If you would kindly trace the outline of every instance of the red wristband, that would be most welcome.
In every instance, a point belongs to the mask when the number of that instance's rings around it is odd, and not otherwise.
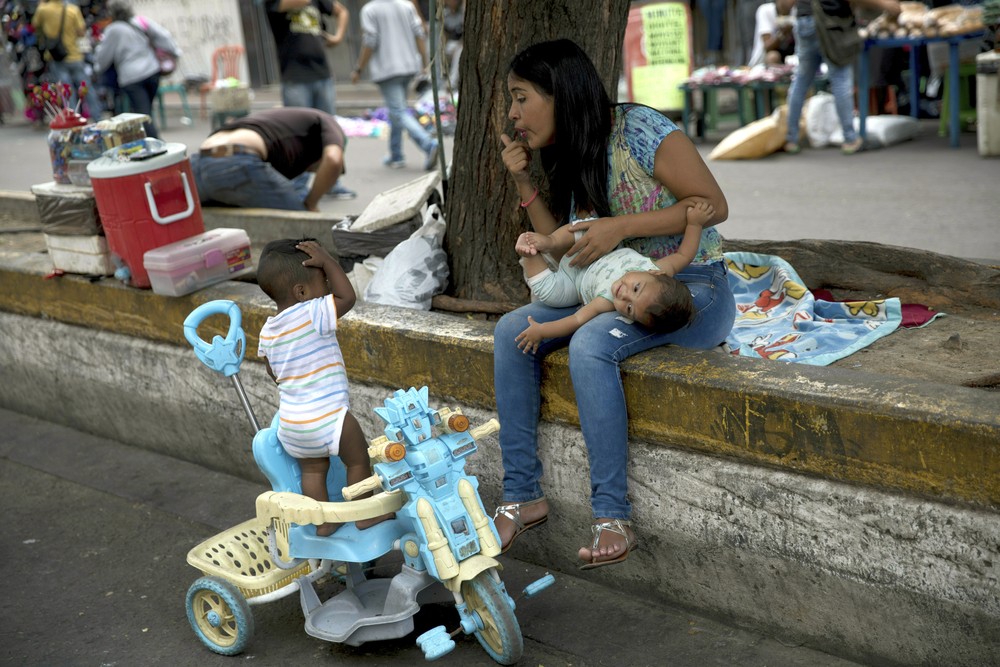
[[[536,187],[533,193],[530,198],[526,201],[520,202],[520,208],[527,208],[536,198],[539,192],[538,188]]]

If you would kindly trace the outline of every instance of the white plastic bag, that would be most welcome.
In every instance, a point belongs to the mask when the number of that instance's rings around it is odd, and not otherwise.
[[[365,289],[364,300],[373,303],[425,310],[430,310],[432,296],[443,292],[448,276],[447,256],[442,247],[445,225],[442,213],[437,205],[433,204],[425,210],[422,226],[389,252]]]
[[[866,141],[873,146],[888,147],[915,138],[921,129],[918,120],[908,116],[888,115],[876,115],[867,117],[866,122]],[[860,119],[854,118],[855,131],[860,131]]]
[[[824,147],[831,144],[843,144],[843,133],[837,113],[833,94],[823,92],[819,92],[809,99],[805,112],[806,130],[810,146],[817,148]]]
[[[356,262],[347,276],[360,300],[364,300],[365,291],[373,276],[381,266],[384,258],[372,256],[364,259],[364,262]]]

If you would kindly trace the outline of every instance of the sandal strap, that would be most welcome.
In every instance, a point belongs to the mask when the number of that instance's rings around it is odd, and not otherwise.
[[[616,533],[620,535],[624,538],[626,551],[630,550],[637,541],[630,537],[627,528],[631,528],[631,522],[627,520],[614,519],[598,523],[591,526],[593,536],[592,551],[598,549],[601,536],[604,531],[608,531]]]
[[[520,511],[523,506],[534,504],[542,501],[545,498],[540,498],[532,501],[504,503],[498,506],[495,511],[493,518],[494,522],[501,515],[513,522],[518,531],[525,529],[525,525],[521,519]]]

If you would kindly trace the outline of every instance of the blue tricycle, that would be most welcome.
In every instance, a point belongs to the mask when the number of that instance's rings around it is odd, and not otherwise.
[[[474,429],[460,410],[428,407],[428,388],[398,390],[374,411],[385,423],[384,434],[370,442],[374,476],[345,489],[346,471],[333,458],[328,479],[331,502],[319,502],[301,494],[299,467],[277,441],[277,415],[268,428],[260,429],[238,376],[246,344],[238,305],[221,299],[200,305],[184,321],[184,333],[199,359],[210,368],[230,377],[255,431],[252,453],[273,488],[257,497],[257,517],[206,540],[189,552],[187,562],[204,574],[190,586],[186,598],[187,615],[194,632],[211,651],[231,656],[245,651],[255,629],[250,607],[299,592],[307,634],[324,640],[357,646],[369,641],[403,637],[413,631],[413,617],[424,603],[454,600],[460,624],[451,634],[441,625],[416,638],[427,660],[439,658],[456,647],[452,637],[461,632],[474,635],[489,655],[501,665],[515,664],[523,654],[523,639],[515,613],[515,605],[499,576],[500,539],[480,500],[477,478],[465,473],[465,458],[477,451],[477,440],[500,430],[496,419]],[[403,555],[399,573],[389,578],[367,578],[367,565],[394,550]],[[229,316],[227,337],[215,336],[210,344],[200,338],[197,329],[211,315]],[[327,576],[339,576],[347,588],[324,602],[320,600],[315,583]],[[395,517],[359,532],[352,522],[395,512]],[[550,574],[526,587],[523,595],[530,598],[554,582]],[[329,522],[344,524],[331,536],[317,537],[316,526]],[[378,494],[361,500],[352,500],[371,491]]]

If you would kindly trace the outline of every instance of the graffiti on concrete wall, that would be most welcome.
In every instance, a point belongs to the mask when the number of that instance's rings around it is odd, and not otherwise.
[[[215,48],[228,44],[245,45],[237,0],[131,0],[131,5],[136,15],[147,16],[169,30],[183,51],[175,78],[209,78],[211,71],[211,55]],[[241,80],[249,79],[245,60],[241,67]]]

